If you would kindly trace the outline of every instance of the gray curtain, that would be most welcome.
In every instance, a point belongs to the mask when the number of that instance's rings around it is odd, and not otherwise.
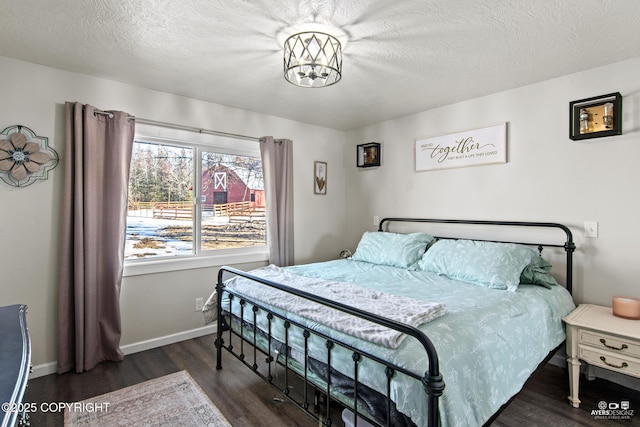
[[[121,332],[119,299],[122,276],[126,222],[128,181],[135,125],[125,112],[110,111],[110,116],[96,113],[93,106],[67,102],[65,106],[66,138],[64,157],[64,184],[62,208],[58,314],[58,373],[70,371],[82,372],[91,369],[104,360],[119,361],[124,357],[119,347]]]
[[[270,136],[260,138],[260,145],[263,170],[267,211],[267,242],[269,250],[269,262],[279,266],[294,265],[293,211],[293,178],[292,141],[288,139],[275,139]]]

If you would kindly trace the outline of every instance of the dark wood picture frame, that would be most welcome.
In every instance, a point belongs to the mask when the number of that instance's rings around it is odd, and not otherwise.
[[[579,100],[570,102],[570,138],[573,140],[579,140],[618,135],[622,134],[622,95],[618,92]]]
[[[371,143],[361,144],[357,145],[357,167],[363,168],[370,167],[380,166],[381,155],[380,148],[381,147],[380,143],[372,142]]]

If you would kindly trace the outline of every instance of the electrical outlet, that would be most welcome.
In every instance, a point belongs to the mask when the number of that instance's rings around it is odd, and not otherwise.
[[[592,238],[597,238],[598,236],[598,222],[596,221],[585,221],[584,224],[584,233],[585,237]]]
[[[379,216],[373,216],[373,224],[374,226],[378,226],[379,224]]]
[[[204,303],[203,298],[196,298],[195,301],[195,312],[202,311]]]

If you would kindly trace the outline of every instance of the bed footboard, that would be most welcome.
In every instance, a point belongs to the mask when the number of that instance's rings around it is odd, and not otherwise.
[[[324,425],[331,425],[330,404],[326,404],[326,414],[316,414],[311,410],[312,400],[307,391],[307,384],[326,395],[329,402],[336,394],[332,384],[333,368],[331,355],[334,347],[338,346],[352,353],[353,365],[353,393],[346,399],[334,398],[353,412],[356,419],[359,414],[359,391],[364,387],[358,380],[358,366],[365,358],[386,367],[384,371],[387,378],[386,407],[386,426],[395,425],[392,421],[392,404],[390,396],[390,386],[393,375],[400,374],[411,376],[423,384],[428,411],[428,425],[432,427],[439,426],[438,401],[444,390],[445,386],[439,367],[438,355],[430,339],[420,330],[335,301],[324,298],[229,267],[222,267],[219,272],[216,288],[218,301],[217,300],[218,327],[215,343],[217,355],[216,369],[222,369],[222,349],[227,350],[266,381],[277,387],[274,383],[271,364],[274,360],[273,354],[277,354],[275,362],[285,367],[285,385],[280,391],[291,401],[317,420],[323,420]],[[250,301],[225,287],[225,281],[234,276],[240,276],[255,282],[257,286],[268,286],[329,307],[403,333],[416,339],[422,345],[430,363],[422,377],[392,363],[360,349],[286,318],[255,301]],[[310,359],[308,345],[312,335],[324,340],[327,350],[327,360],[320,361],[326,368],[322,379],[312,373],[309,364]],[[292,370],[305,384],[304,393],[301,402],[289,396],[288,377],[291,365],[296,363],[302,364],[298,370]],[[304,337],[304,356],[294,360],[289,351],[289,331],[292,327],[301,330]],[[223,311],[223,299],[226,294],[230,305],[239,304],[240,319],[245,319],[245,312],[254,318],[250,326],[239,320],[239,332],[231,327],[231,320],[227,322],[227,315],[231,316],[233,311],[231,306],[228,312]],[[284,325],[284,337],[279,344],[271,330],[276,318]],[[268,319],[268,327],[262,333],[262,345],[256,324],[259,312]],[[265,356],[266,374],[261,373],[257,368],[262,354]],[[232,341],[233,335],[240,338],[240,351],[236,354]],[[246,358],[244,342],[251,344],[253,355]],[[274,347],[281,345],[281,351],[274,352]],[[228,334],[228,343],[225,343],[225,334]]]

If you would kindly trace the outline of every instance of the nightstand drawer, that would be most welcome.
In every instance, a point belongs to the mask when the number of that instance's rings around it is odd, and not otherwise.
[[[619,372],[636,377],[640,377],[640,360],[620,354],[614,353],[607,351],[603,351],[587,346],[579,345],[579,358],[590,364],[610,370]]]
[[[608,350],[612,352],[635,357],[640,357],[640,344],[636,341],[625,338],[617,337],[599,332],[585,330],[581,330],[579,336],[579,344],[589,344],[599,349]]]

